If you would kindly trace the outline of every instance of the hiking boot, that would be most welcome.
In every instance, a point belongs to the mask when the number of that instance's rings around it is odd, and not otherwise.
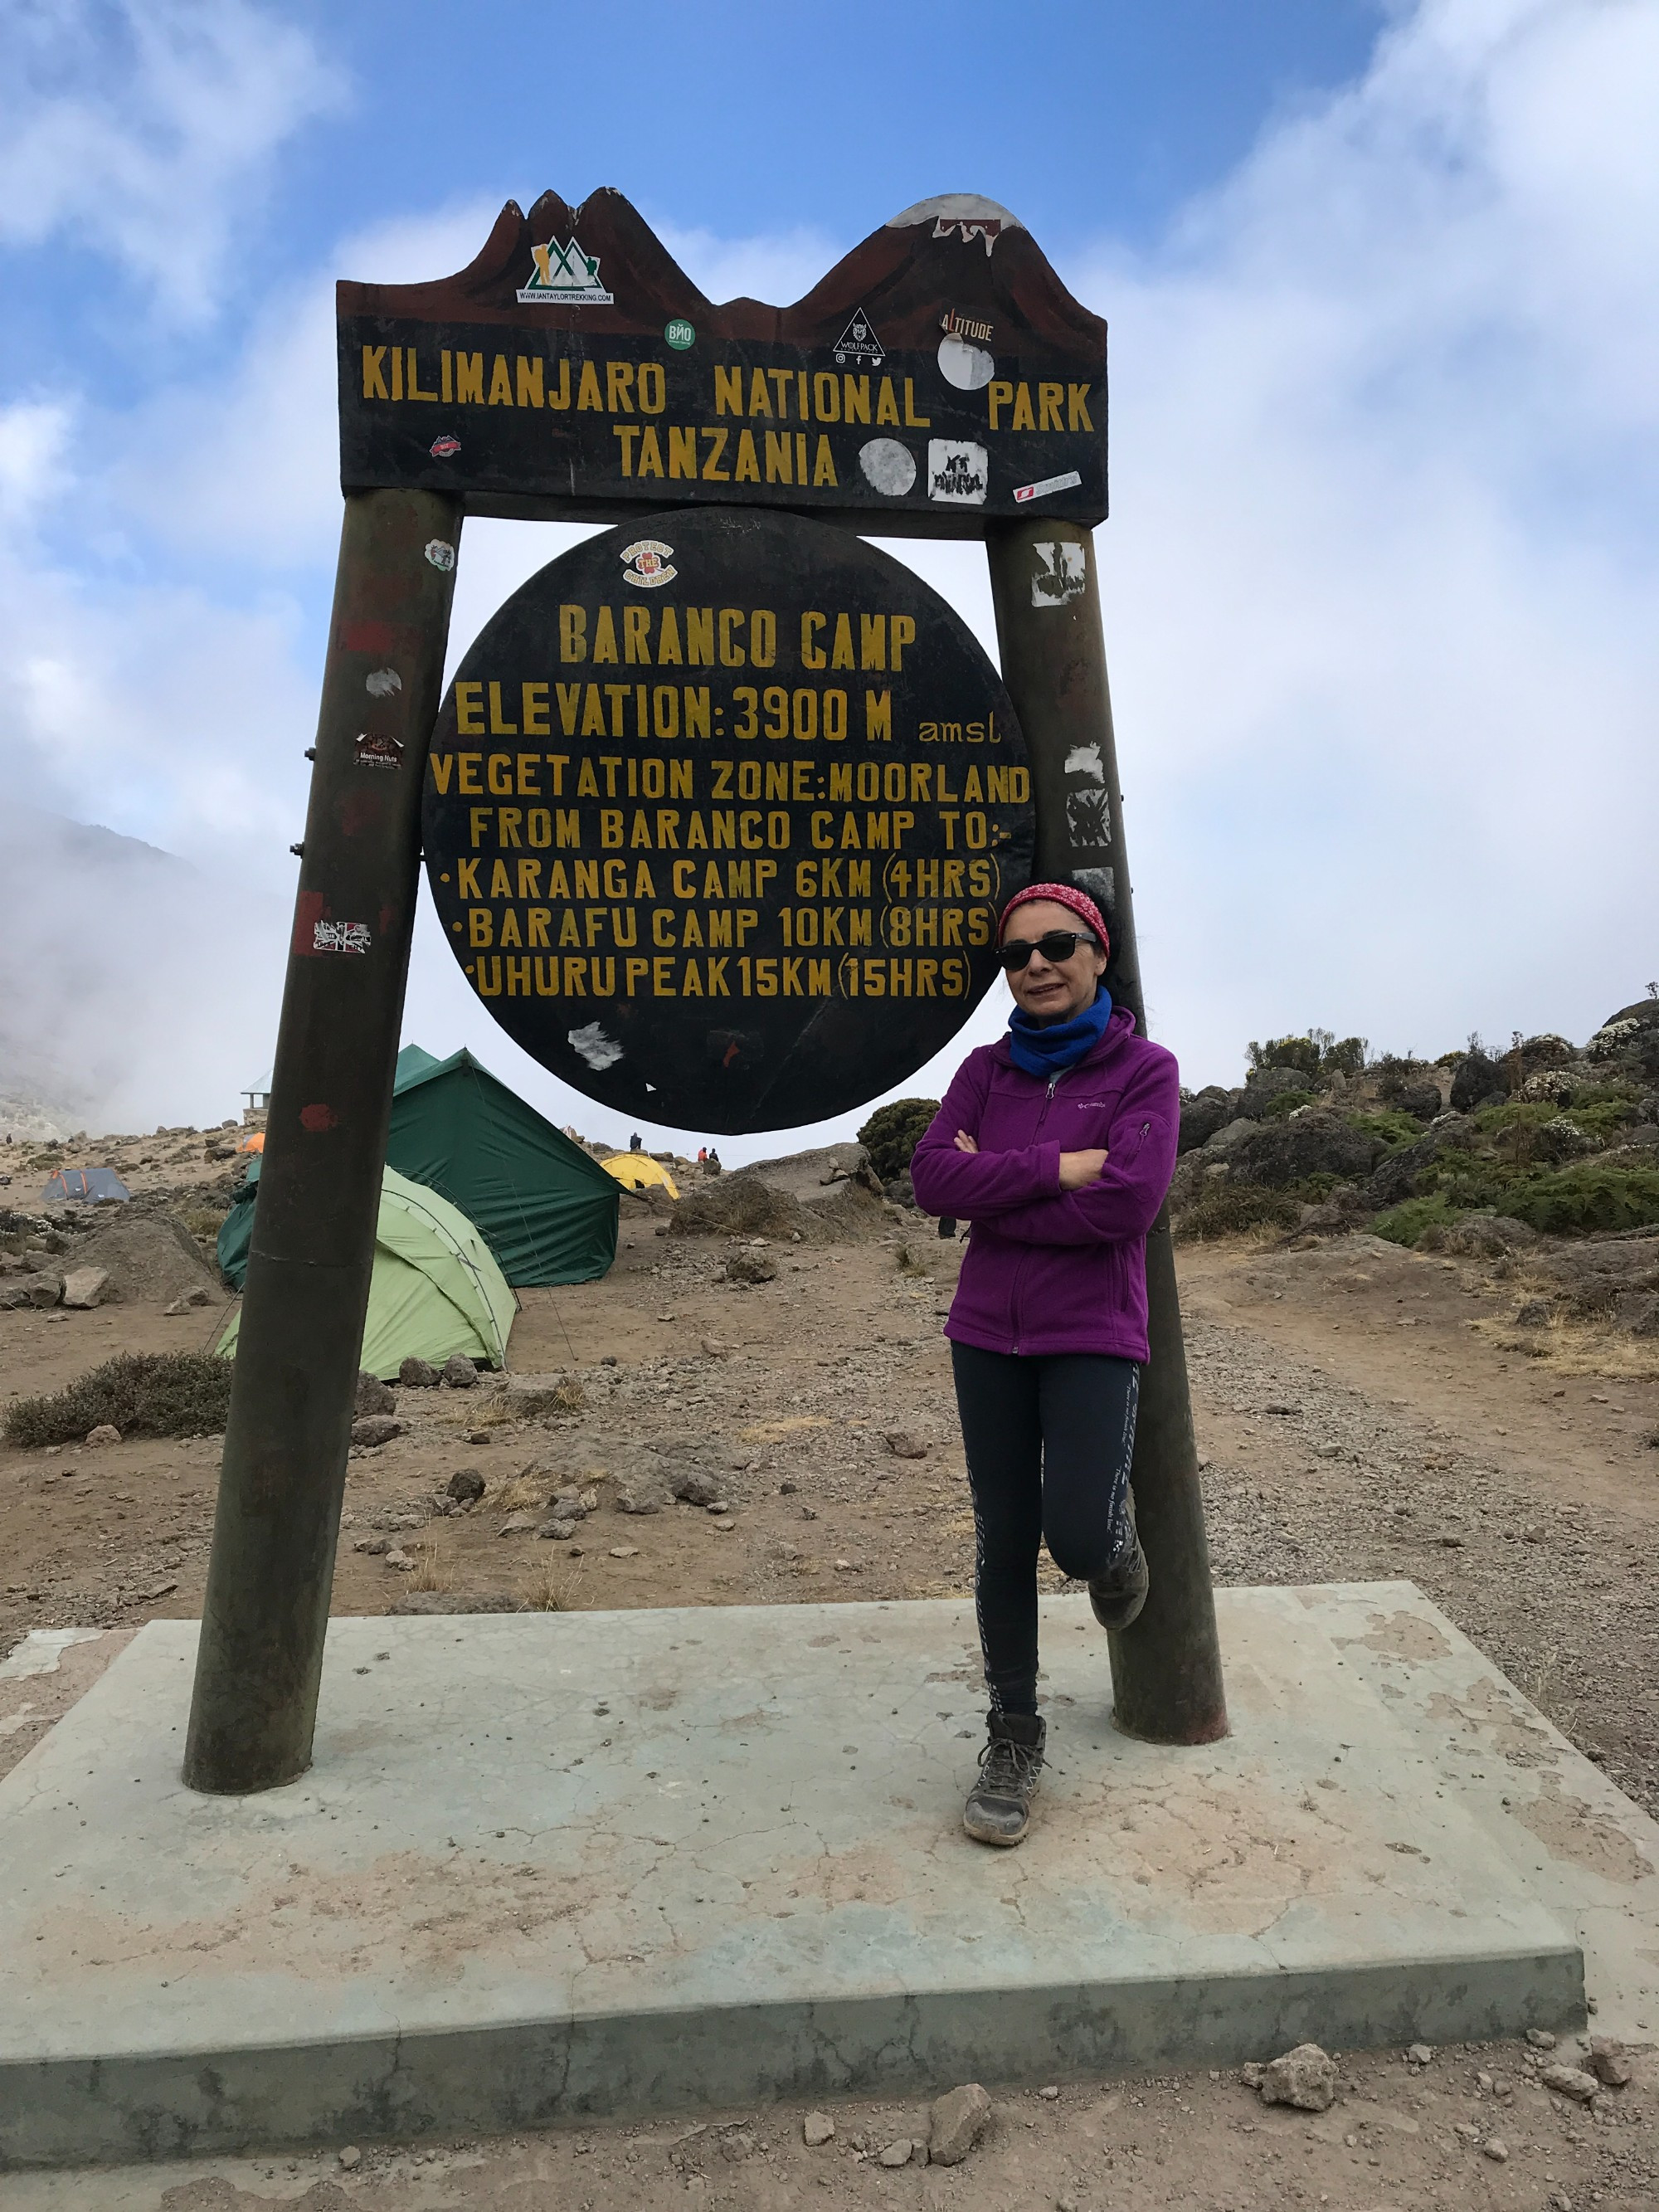
[[[995,1846],[1013,1846],[1022,1842],[1029,1824],[1030,1802],[1037,1788],[1046,1737],[1046,1724],[1040,1717],[991,1712],[988,1716],[988,1740],[980,1755],[981,1778],[966,1800],[963,1825],[972,1838]]]
[[[1136,1529],[1132,1501],[1125,1504],[1127,1540],[1117,1560],[1100,1576],[1091,1580],[1088,1585],[1091,1605],[1097,1621],[1107,1631],[1122,1631],[1137,1619],[1144,1606],[1149,1589],[1149,1572]]]

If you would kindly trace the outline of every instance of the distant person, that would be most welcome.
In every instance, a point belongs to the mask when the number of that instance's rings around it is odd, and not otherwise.
[[[1172,1054],[1138,1036],[1129,1010],[1115,1006],[1104,982],[1110,948],[1105,920],[1092,899],[1067,884],[1036,884],[1008,901],[997,942],[1015,1004],[1006,1037],[969,1054],[915,1152],[910,1170],[917,1202],[929,1212],[967,1218],[970,1235],[946,1327],[976,1524],[976,1604],[990,1706],[980,1776],[964,1805],[963,1826],[975,1839],[1006,1847],[1024,1839],[1043,1759],[1047,1728],[1037,1711],[1039,1544],[1068,1577],[1087,1582],[1095,1617],[1109,1631],[1128,1626],[1144,1606],[1149,1583],[1128,1489],[1141,1366],[1148,1357],[1144,1242],[1174,1172],[1179,1121],[1178,1070]]]
[[[642,1149],[642,1141],[639,1133],[635,1132],[630,1135],[629,1143],[629,1152],[635,1153],[640,1152]]]
[[[708,1158],[708,1151],[706,1147],[700,1147],[696,1157],[698,1164],[706,1164]]]

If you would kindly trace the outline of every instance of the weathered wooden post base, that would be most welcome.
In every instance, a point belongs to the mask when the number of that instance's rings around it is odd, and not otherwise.
[[[421,784],[440,695],[461,512],[457,500],[422,491],[374,490],[347,496],[300,880],[222,1472],[184,1769],[185,1784],[202,1791],[244,1794],[289,1783],[309,1765],[416,894]]]
[[[1042,880],[1082,873],[1102,891],[1114,926],[1113,993],[1146,1030],[1092,535],[1079,524],[1036,518],[989,527],[987,544],[1005,683],[1014,702],[1030,757],[1036,816],[1036,876]],[[1225,1735],[1228,1727],[1170,1232],[1165,1209],[1146,1240],[1150,1358],[1142,1376],[1133,1478],[1139,1534],[1150,1568],[1151,1594],[1138,1621],[1110,1639],[1115,1723],[1127,1733],[1158,1743],[1203,1743]],[[1101,781],[1067,764],[1094,757]]]

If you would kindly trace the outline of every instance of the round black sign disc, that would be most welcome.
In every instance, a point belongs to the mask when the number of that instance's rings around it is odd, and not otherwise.
[[[906,568],[847,532],[783,514],[706,510],[659,515],[594,537],[546,566],[500,609],[466,655],[437,722],[424,788],[424,838],[430,886],[446,934],[473,988],[516,1042],[574,1087],[614,1109],[687,1128],[727,1133],[807,1123],[862,1104],[902,1080],[949,1041],[994,978],[996,908],[1029,878],[1033,833],[1029,767],[1009,700],[988,656],[948,605]]]

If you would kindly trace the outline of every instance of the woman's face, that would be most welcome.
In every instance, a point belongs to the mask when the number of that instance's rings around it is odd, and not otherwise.
[[[1024,968],[1007,972],[1007,982],[1018,1005],[1036,1022],[1045,1024],[1071,1020],[1094,1002],[1098,981],[1108,964],[1105,951],[1080,938],[1070,958],[1057,963],[1048,961],[1040,951],[1034,951]],[[1082,932],[1085,927],[1070,908],[1048,900],[1034,900],[1018,908],[1009,920],[1003,943],[1035,942],[1050,931]]]

